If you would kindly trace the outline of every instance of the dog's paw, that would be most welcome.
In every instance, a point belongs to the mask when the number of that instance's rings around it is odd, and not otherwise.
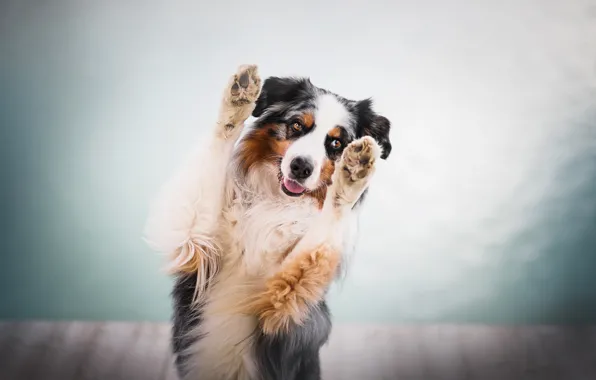
[[[376,160],[380,157],[380,148],[374,139],[370,136],[366,136],[354,141],[347,146],[342,155],[341,164],[341,173],[345,183],[349,186],[365,179],[373,173]]]
[[[343,152],[341,159],[337,167],[334,182],[335,204],[339,206],[346,205],[351,205],[356,202],[366,188],[375,170],[375,164],[380,157],[381,153],[381,149],[375,140],[369,136],[365,136],[349,144]]]
[[[307,319],[311,308],[323,298],[327,288],[335,276],[339,264],[340,256],[339,252],[324,246],[316,250],[298,255],[285,265],[280,272],[273,276],[267,283],[267,289],[253,302],[248,307],[249,311],[257,315],[264,334],[271,335],[287,332],[292,323],[300,325]]]
[[[242,107],[248,104],[253,103],[256,101],[260,93],[261,87],[261,79],[258,74],[258,67],[255,65],[243,65],[238,68],[237,73],[230,78],[228,88],[229,93],[228,100],[230,105],[234,107]]]
[[[243,125],[250,115],[255,107],[255,103],[259,96],[261,91],[261,79],[258,73],[258,67],[255,65],[241,65],[235,74],[231,76],[225,90],[218,124],[224,137],[237,136]]]

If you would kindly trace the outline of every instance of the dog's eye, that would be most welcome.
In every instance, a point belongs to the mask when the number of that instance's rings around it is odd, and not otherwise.
[[[341,148],[342,145],[340,141],[336,139],[333,139],[330,144],[331,148],[335,149],[336,150],[340,148]]]
[[[301,125],[299,122],[294,122],[291,126],[294,131],[299,132],[303,129],[302,123]]]

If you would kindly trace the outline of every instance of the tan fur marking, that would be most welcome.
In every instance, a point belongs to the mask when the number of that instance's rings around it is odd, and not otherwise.
[[[284,140],[284,141],[273,140],[271,143],[272,149],[272,151],[278,155],[279,156],[283,157],[288,149],[290,144],[289,141]]]
[[[340,138],[341,136],[341,129],[340,127],[336,127],[332,129],[328,132],[328,135],[333,138]]]
[[[311,113],[304,113],[306,114],[302,115],[302,121],[305,127],[310,128],[314,125],[314,115]]]
[[[201,260],[198,254],[196,254],[191,257],[189,261],[182,265],[172,269],[171,271],[173,275],[178,273],[185,274],[192,274],[197,273],[200,267]]]
[[[253,166],[261,162],[275,162],[278,158],[283,157],[289,146],[289,142],[277,140],[270,131],[278,128],[276,124],[271,124],[250,132],[243,138],[239,144],[239,154],[242,158],[240,161],[245,174]]]
[[[320,178],[327,186],[331,184],[332,182],[332,178],[335,168],[335,162],[326,158],[322,166],[321,171]]]
[[[332,184],[332,177],[335,170],[335,162],[326,158],[321,168],[320,178],[322,185],[313,191],[307,193],[304,195],[316,199],[318,203],[319,209],[322,209],[324,202],[326,198],[327,190],[328,186]]]
[[[317,249],[299,255],[285,265],[280,272],[268,280],[266,290],[254,301],[248,306],[249,312],[257,314],[262,325],[262,329],[265,334],[276,334],[288,330],[291,322],[302,324],[308,316],[309,307],[319,302],[323,297],[327,288],[335,276],[340,260],[340,253],[326,246],[322,246]]]

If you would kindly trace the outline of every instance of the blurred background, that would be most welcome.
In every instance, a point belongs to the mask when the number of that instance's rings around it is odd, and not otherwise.
[[[331,307],[336,321],[367,323],[427,322],[540,323],[596,323],[596,19],[595,0],[507,0],[503,1],[417,0],[349,2],[203,1],[3,1],[0,11],[0,319],[169,320],[171,279],[162,272],[163,258],[150,250],[141,239],[149,202],[165,180],[212,127],[223,86],[239,64],[257,63],[262,75],[305,75],[314,83],[352,99],[375,98],[377,111],[392,120],[393,153],[379,170],[362,216],[359,245],[346,280],[331,291]]]

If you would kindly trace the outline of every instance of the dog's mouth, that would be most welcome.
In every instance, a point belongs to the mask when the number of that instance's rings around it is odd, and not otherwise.
[[[282,190],[286,195],[295,197],[301,195],[306,191],[305,187],[301,185],[295,181],[285,177],[284,176],[281,182],[281,186]]]

